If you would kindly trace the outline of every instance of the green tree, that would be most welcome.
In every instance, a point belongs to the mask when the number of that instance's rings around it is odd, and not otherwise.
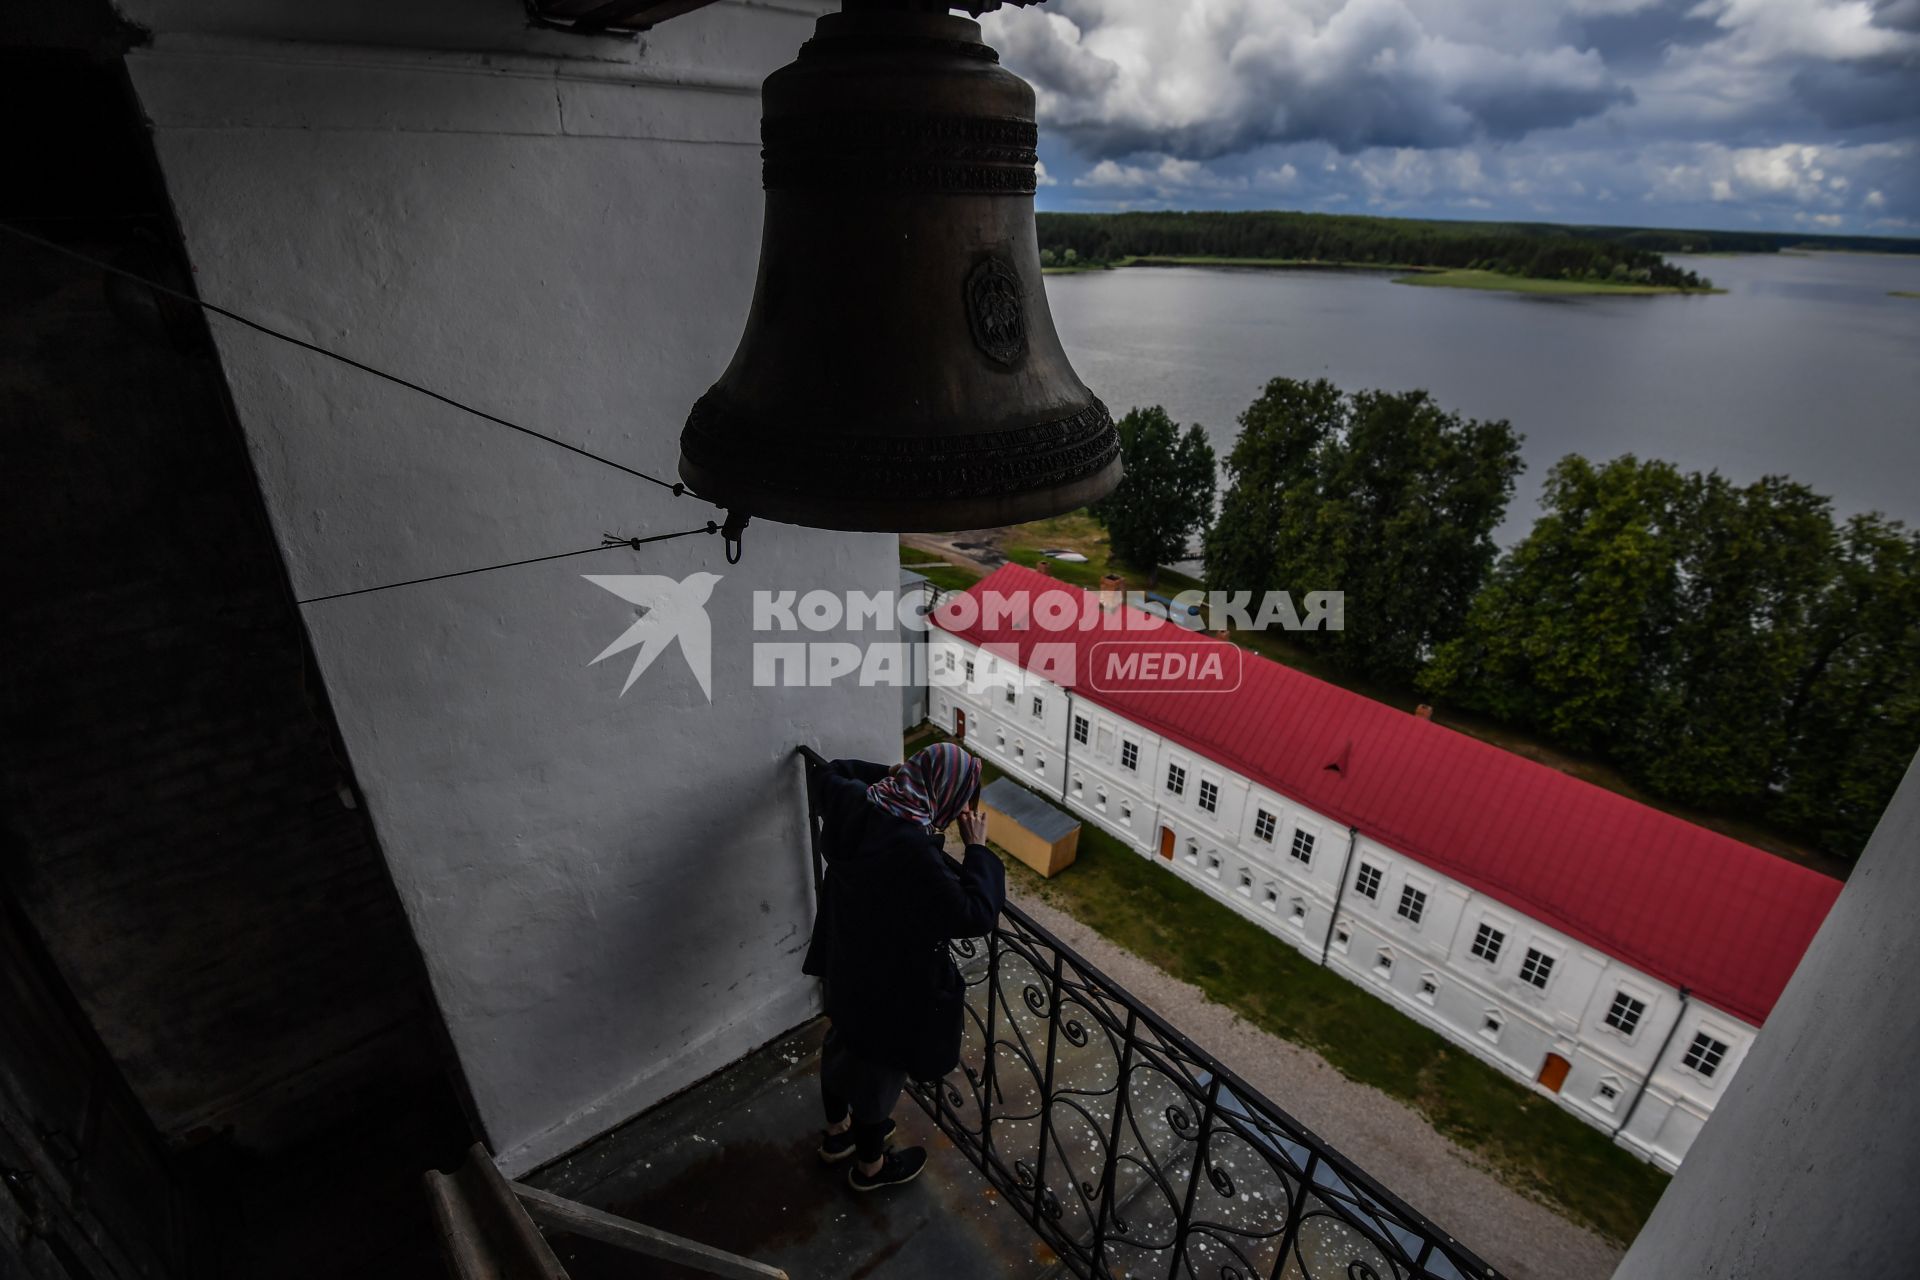
[[[1598,467],[1582,457],[1568,456],[1551,469],[1542,498],[1543,512],[1529,534],[1500,562],[1468,612],[1462,634],[1441,646],[1419,681],[1424,690],[1546,735],[1575,749],[1609,753],[1641,715],[1644,675],[1672,624],[1678,588],[1679,530],[1686,504],[1686,480],[1672,465],[1625,456]]]
[[[1839,532],[1834,575],[1813,616],[1807,658],[1789,703],[1778,785],[1769,808],[1771,818],[1805,834],[1834,856],[1856,857],[1920,745],[1920,534],[1876,513],[1852,518]]]
[[[1189,557],[1192,536],[1205,531],[1212,518],[1215,500],[1216,459],[1203,427],[1194,423],[1183,434],[1161,406],[1130,410],[1117,424],[1125,473],[1120,485],[1110,495],[1091,506],[1090,513],[1107,529],[1111,548],[1118,558],[1147,571],[1149,584],[1156,582],[1160,564]]]
[[[1409,683],[1434,646],[1456,635],[1496,554],[1491,534],[1503,517],[1520,464],[1519,437],[1505,421],[1465,420],[1440,408],[1425,392],[1343,394],[1329,383],[1275,379],[1241,417],[1241,434],[1227,463],[1230,482],[1221,515],[1206,544],[1208,586],[1216,590],[1341,590],[1345,595],[1344,630],[1300,633],[1295,639],[1322,650],[1348,668],[1402,685]]]
[[[1740,488],[1717,474],[1689,476],[1679,542],[1678,584],[1665,641],[1639,676],[1645,691],[1638,721],[1618,743],[1616,754],[1635,777],[1657,793],[1713,808],[1764,803],[1779,777],[1790,705],[1811,657],[1813,619],[1835,575],[1835,534],[1828,501],[1805,486],[1774,476]]]

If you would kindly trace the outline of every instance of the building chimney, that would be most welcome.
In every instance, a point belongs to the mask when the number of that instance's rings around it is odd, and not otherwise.
[[[1050,566],[1048,561],[1044,558],[1036,562],[1035,569],[1042,574],[1050,576]]]
[[[1425,704],[1421,704],[1414,710],[1414,715],[1418,718],[1424,720],[1431,720],[1433,715],[1433,709],[1431,705]]]
[[[1099,604],[1103,612],[1111,613],[1117,611],[1123,603],[1123,579],[1118,575],[1109,573],[1103,576],[1100,581]]]

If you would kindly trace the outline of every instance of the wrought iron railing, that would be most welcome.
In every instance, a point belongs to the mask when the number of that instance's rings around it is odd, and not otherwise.
[[[1099,1280],[1230,1280],[1289,1277],[1310,1280],[1467,1280],[1499,1274],[1192,1042],[1020,909],[1009,903],[992,935],[951,944],[968,988],[961,1069],[936,1085],[915,1087],[916,1100],[1076,1276]],[[817,808],[809,813],[817,884],[822,872],[823,838]],[[803,746],[810,774],[826,761]]]

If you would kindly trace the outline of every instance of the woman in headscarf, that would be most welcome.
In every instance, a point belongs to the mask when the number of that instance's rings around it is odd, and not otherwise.
[[[990,933],[1005,900],[1005,869],[986,846],[986,817],[977,809],[981,763],[957,745],[942,742],[891,768],[852,760],[834,761],[816,776],[827,869],[805,972],[825,979],[830,1030],[822,1051],[820,1082],[827,1127],[819,1152],[827,1163],[853,1157],[848,1184],[860,1191],[910,1182],[925,1165],[925,1149],[890,1150],[892,1111],[908,1079],[935,1080],[958,1065],[964,987],[947,947],[948,940]],[[957,820],[966,848],[958,863],[943,851],[944,831]]]

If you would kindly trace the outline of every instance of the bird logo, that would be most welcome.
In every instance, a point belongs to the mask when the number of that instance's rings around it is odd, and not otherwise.
[[[587,580],[637,607],[639,615],[630,627],[587,665],[592,665],[635,646],[640,646],[621,692],[621,697],[676,638],[692,673],[710,703],[712,699],[710,683],[711,632],[705,606],[721,576],[704,571],[691,574],[682,581],[659,575],[581,575]]]

